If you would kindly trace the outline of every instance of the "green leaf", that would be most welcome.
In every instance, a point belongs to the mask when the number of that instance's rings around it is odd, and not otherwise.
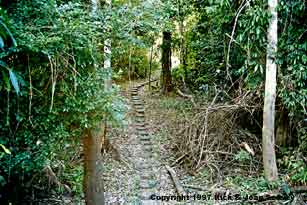
[[[10,91],[11,85],[10,87],[9,79],[5,71],[2,70],[3,79],[5,83],[5,88],[8,90],[6,91]],[[0,64],[1,66],[1,62],[0,60]]]
[[[16,76],[14,72],[10,69],[9,71],[10,79],[15,90],[17,94],[18,96],[20,91],[20,90],[18,81]]]
[[[1,174],[0,176],[0,185],[3,186],[7,183],[5,179]]]
[[[3,49],[4,47],[4,41],[2,37],[0,35],[0,49]]]
[[[11,154],[10,150],[5,147],[4,145],[0,144],[0,148],[1,146],[2,148],[6,154]]]
[[[0,66],[4,68],[8,69],[8,67],[6,63],[4,61],[0,60]]]
[[[17,47],[17,43],[15,39],[10,31],[7,26],[3,23],[1,19],[0,18],[0,23],[4,28],[11,39],[14,46],[15,47]]]

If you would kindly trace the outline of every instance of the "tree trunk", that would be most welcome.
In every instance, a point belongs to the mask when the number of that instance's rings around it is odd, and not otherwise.
[[[103,174],[98,171],[101,170],[102,165],[100,161],[101,153],[100,155],[101,143],[101,137],[97,134],[93,135],[92,130],[87,128],[82,132],[82,137],[84,156],[84,172],[83,185],[83,189],[85,196],[85,201],[86,205],[105,205],[104,196],[104,191],[102,175]],[[93,17],[95,17],[98,7],[98,0],[91,0],[92,12]],[[101,131],[99,126],[97,130]]]
[[[98,171],[101,170],[100,155],[99,137],[93,135],[91,129],[85,129],[82,135],[83,140],[84,162],[84,175],[83,186],[85,195],[85,199],[86,205],[105,205],[104,196],[104,189],[103,185],[102,174]]]
[[[171,68],[171,33],[169,32],[164,31],[163,34],[162,54],[162,75],[161,79],[162,93],[165,94],[171,91],[172,91],[172,87]]]
[[[149,81],[149,92],[151,89],[151,80],[152,66],[153,52],[154,43],[152,43],[150,54],[149,69],[149,77],[148,75],[149,79],[148,77]]]
[[[112,88],[112,77],[111,60],[112,53],[111,46],[111,39],[109,38],[104,41],[104,70],[105,68],[108,72],[108,76],[106,80],[105,81],[105,90],[108,91]],[[107,0],[105,1],[107,8],[107,9],[111,14],[112,8],[112,0]],[[108,32],[111,32],[111,30],[110,28]]]
[[[130,84],[131,81],[131,61],[132,55],[131,48],[129,45],[129,51],[128,66],[128,78]]]
[[[178,13],[179,23],[180,41],[180,63],[182,67],[184,70],[184,77],[186,81],[187,79],[187,74],[186,57],[186,51],[184,35],[185,31],[184,26],[184,18],[183,14],[182,9],[181,9],[183,5],[182,4],[181,0],[178,0]]]
[[[274,124],[275,118],[275,109],[276,87],[276,67],[277,37],[277,10],[276,12],[278,1],[276,0],[268,0],[269,10],[271,17],[269,22],[268,35],[267,34],[268,42],[267,49],[266,70],[265,93],[264,102],[263,121],[262,140],[263,156],[264,172],[265,176],[268,181],[274,181],[278,179],[278,174],[276,162],[275,149]]]

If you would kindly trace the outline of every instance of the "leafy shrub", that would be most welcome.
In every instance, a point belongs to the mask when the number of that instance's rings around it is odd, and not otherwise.
[[[6,81],[0,81],[0,95],[6,98],[0,98],[0,115],[5,117],[0,118],[0,136],[6,136],[0,138],[0,143],[9,149],[12,154],[2,156],[0,160],[0,175],[4,178],[6,183],[0,190],[3,200],[11,199],[17,203],[30,191],[28,182],[37,183],[33,179],[35,173],[41,172],[46,165],[56,162],[61,158],[59,150],[63,149],[62,145],[73,139],[78,141],[84,128],[94,128],[105,116],[111,122],[121,122],[123,118],[123,112],[126,108],[116,88],[108,91],[104,87],[104,81],[110,73],[102,69],[103,55],[101,51],[101,42],[105,35],[104,13],[99,13],[95,16],[90,15],[85,4],[77,1],[62,4],[58,1],[36,0],[33,1],[19,1],[10,5],[9,12],[9,19],[6,24],[19,45],[13,49],[6,47],[0,56],[0,62],[4,62],[14,73],[5,76],[3,71],[0,78],[11,79],[11,84]],[[76,187],[75,191],[80,191],[80,187]],[[8,89],[12,84],[15,89]],[[0,30],[1,38],[4,33]]]
[[[282,153],[285,155],[279,161],[280,166],[284,169],[287,170],[287,179],[291,184],[298,185],[306,184],[307,182],[307,174],[306,159],[303,155],[296,151],[292,151],[288,150]]]

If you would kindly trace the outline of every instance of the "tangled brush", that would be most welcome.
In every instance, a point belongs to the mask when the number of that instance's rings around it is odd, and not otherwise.
[[[254,99],[254,94],[247,92],[231,100],[231,104],[215,103],[218,93],[210,104],[192,109],[195,114],[193,119],[185,119],[182,123],[177,125],[182,128],[176,135],[175,142],[175,151],[177,158],[174,163],[182,163],[190,169],[194,170],[195,172],[205,166],[209,168],[213,176],[220,176],[233,173],[233,169],[228,169],[229,167],[244,168],[240,170],[248,171],[248,173],[257,172],[259,165],[259,154],[261,154],[260,138],[248,131],[242,128],[240,124],[245,121],[252,120],[255,112],[261,111],[261,104]],[[240,151],[244,151],[249,159],[249,162],[243,164],[239,155]],[[241,119],[246,116],[250,119]]]

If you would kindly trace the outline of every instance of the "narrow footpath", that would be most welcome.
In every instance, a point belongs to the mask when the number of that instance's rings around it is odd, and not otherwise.
[[[145,115],[145,111],[144,102],[140,98],[138,93],[141,86],[131,88],[131,99],[133,107],[134,113],[134,122],[137,138],[142,148],[142,154],[140,151],[137,159],[139,160],[135,162],[135,167],[137,171],[140,178],[139,185],[139,193],[141,204],[156,204],[150,198],[151,194],[157,193],[157,175],[154,170],[155,162],[154,163],[153,153],[152,140],[148,132],[147,127]]]

